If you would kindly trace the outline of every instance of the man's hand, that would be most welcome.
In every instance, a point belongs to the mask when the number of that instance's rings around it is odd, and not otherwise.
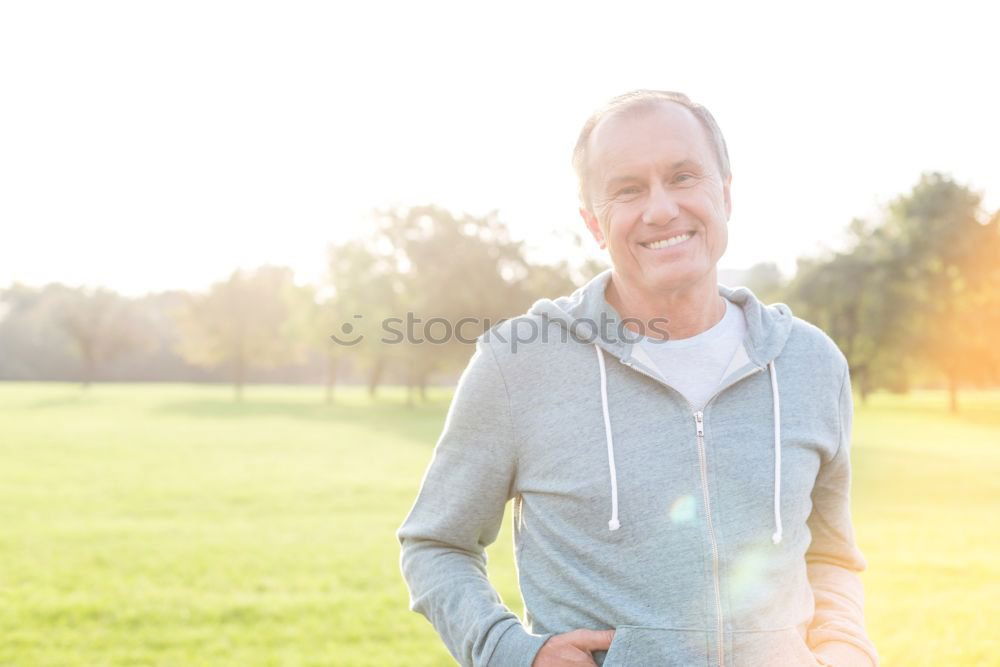
[[[547,640],[537,654],[531,667],[563,667],[596,666],[596,662],[592,658],[591,651],[609,650],[615,630],[595,630],[579,629],[566,633],[554,635]]]

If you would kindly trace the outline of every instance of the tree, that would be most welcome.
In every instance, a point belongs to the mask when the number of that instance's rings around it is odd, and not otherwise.
[[[942,174],[924,174],[912,191],[891,202],[880,225],[858,220],[851,222],[849,248],[822,258],[799,261],[799,269],[786,294],[795,311],[827,331],[846,355],[863,400],[876,388],[906,389],[910,374],[918,367],[931,369],[946,379],[951,411],[958,410],[957,391],[962,384],[996,381],[1000,359],[993,341],[1000,332],[997,286],[1000,282],[1000,215],[985,223],[980,221],[980,196]]]
[[[373,236],[330,247],[328,297],[322,307],[325,315],[316,321],[342,341],[330,348],[330,368],[338,370],[347,359],[367,371],[369,390],[372,396],[386,371],[401,375],[408,388],[408,402],[412,404],[414,393],[424,397],[430,376],[437,371],[458,371],[471,353],[470,341],[501,319],[524,312],[537,298],[567,294],[603,267],[595,260],[549,264],[528,262],[522,243],[513,241],[494,211],[483,216],[454,213],[434,205],[378,211],[374,215],[376,223]],[[576,233],[572,242],[578,249],[581,237]],[[339,331],[346,324],[351,331]],[[569,255],[578,255],[571,246]],[[359,342],[346,344],[353,337]]]
[[[881,388],[899,391],[906,388],[908,355],[898,340],[905,335],[909,301],[903,295],[906,285],[892,279],[896,272],[891,246],[884,244],[881,233],[856,220],[851,226],[853,239],[848,250],[813,259],[800,259],[795,277],[785,291],[785,298],[799,316],[817,325],[831,336],[848,360],[852,377],[852,384],[859,392],[863,404],[872,391]]]
[[[286,267],[264,266],[252,271],[237,270],[225,281],[215,283],[207,293],[191,295],[177,314],[180,335],[178,351],[190,363],[208,367],[229,366],[236,400],[242,400],[242,391],[250,370],[255,367],[268,367],[302,358],[303,349],[298,331],[300,324],[296,314],[309,294],[294,284],[292,271]]]
[[[947,384],[950,411],[958,412],[958,388],[964,384],[981,384],[988,381],[995,353],[988,331],[989,317],[981,310],[990,300],[989,292],[995,291],[997,228],[996,218],[987,223],[981,222],[980,195],[940,173],[924,173],[911,192],[896,199],[889,207],[888,231],[902,247],[906,265],[903,275],[915,287],[909,293],[913,300],[914,325],[911,339],[925,364],[942,374]]]
[[[65,290],[59,304],[58,324],[71,340],[82,362],[81,385],[86,389],[95,378],[100,366],[116,358],[138,349],[144,348],[142,327],[134,308],[128,300],[108,288]]]
[[[372,239],[357,239],[338,245],[332,245],[329,250],[326,297],[319,305],[315,322],[326,361],[326,401],[332,403],[334,386],[343,363],[349,361],[366,372],[369,396],[374,396],[390,358],[390,352],[380,343],[382,322],[397,311],[399,282],[391,249],[376,250]]]
[[[40,379],[78,379],[85,389],[113,363],[146,352],[149,346],[145,319],[132,302],[107,289],[72,288],[55,282],[38,289],[16,283],[0,294],[0,377],[17,380]]]
[[[403,363],[410,402],[415,389],[423,398],[431,372],[459,368],[467,359],[472,347],[455,336],[459,322],[474,323],[461,329],[462,338],[470,341],[492,323],[521,312],[531,304],[528,295],[517,286],[531,274],[520,243],[511,240],[507,229],[494,211],[483,216],[456,214],[438,206],[429,205],[384,211],[378,214],[378,239],[389,251],[397,287],[397,297],[413,317],[399,311],[398,316],[404,320],[412,319],[414,324],[393,350],[393,355]]]

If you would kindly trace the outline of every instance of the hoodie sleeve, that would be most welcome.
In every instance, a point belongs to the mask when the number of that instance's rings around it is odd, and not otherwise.
[[[815,599],[815,614],[809,630],[808,643],[822,664],[838,667],[866,667],[878,665],[878,655],[865,630],[863,615],[863,587],[859,575],[867,566],[864,557],[856,545],[850,511],[850,491],[851,483],[850,450],[853,415],[853,401],[848,367],[846,361],[839,398],[839,443],[835,456],[820,467],[812,496],[813,509],[808,522],[812,535],[812,541],[806,555],[808,575]]]
[[[477,341],[475,352],[460,379],[443,428],[413,506],[396,534],[401,546],[400,565],[410,596],[409,608],[427,617],[454,658],[466,666],[517,666],[530,667],[538,650],[551,635],[530,635],[516,616],[503,602],[487,578],[486,547],[495,541],[502,523],[505,504],[513,496],[515,468],[514,437],[506,385],[489,342],[482,337]]]

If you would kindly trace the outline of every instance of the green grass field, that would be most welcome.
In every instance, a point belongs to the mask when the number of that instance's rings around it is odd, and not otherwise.
[[[237,406],[228,387],[180,385],[96,385],[85,393],[72,384],[0,384],[0,665],[454,665],[426,619],[408,610],[394,532],[411,506],[447,409],[449,392],[432,391],[430,403],[410,409],[399,392],[387,389],[375,403],[355,389],[339,393],[337,406],[324,406],[317,388],[253,386]],[[967,392],[961,396],[962,414],[952,418],[941,393],[921,392],[904,398],[878,394],[856,411],[854,449],[854,515],[859,542],[870,564],[865,576],[868,626],[886,665],[1000,665],[995,621],[1000,617],[1000,521],[1000,392]],[[500,539],[490,550],[491,577],[506,602],[520,614],[508,522]]]

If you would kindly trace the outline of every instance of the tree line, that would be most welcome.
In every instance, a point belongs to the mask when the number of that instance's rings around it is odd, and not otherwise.
[[[248,382],[324,383],[327,401],[331,401],[338,381],[366,384],[371,395],[386,382],[407,385],[411,398],[425,393],[433,375],[453,380],[467,359],[470,347],[453,338],[443,343],[419,343],[408,338],[397,345],[382,345],[382,323],[389,318],[407,319],[407,313],[453,323],[463,318],[496,322],[524,311],[538,298],[568,293],[604,266],[589,259],[548,264],[530,261],[524,242],[513,240],[495,212],[476,216],[429,205],[377,211],[369,235],[328,247],[327,279],[316,285],[297,285],[291,268],[270,265],[238,270],[201,292],[172,290],[130,299],[107,288],[77,288],[55,283],[36,288],[16,283],[0,293],[0,380],[72,380],[86,387],[96,381],[182,381],[231,383],[238,400]],[[347,324],[352,330],[344,339],[363,338],[357,345],[339,345],[332,338]],[[472,337],[484,332],[482,327],[464,332]],[[436,341],[441,331],[428,331]]]
[[[316,285],[297,285],[291,268],[269,265],[235,272],[201,292],[167,291],[129,299],[108,289],[85,289],[56,284],[32,287],[16,283],[0,293],[0,380],[75,380],[86,386],[97,380],[231,382],[238,400],[248,382],[322,382],[329,402],[338,383],[364,383],[372,395],[385,383],[406,385],[409,401],[423,396],[433,378],[453,380],[471,355],[469,340],[490,324],[523,312],[538,298],[567,294],[606,266],[592,258],[548,263],[531,261],[525,243],[513,240],[495,212],[477,216],[430,205],[376,211],[369,235],[328,247],[327,279]],[[898,196],[876,220],[855,219],[847,228],[847,245],[819,256],[799,258],[795,275],[786,279],[772,262],[759,264],[740,275],[720,275],[720,283],[748,285],[764,302],[781,301],[831,335],[850,362],[853,383],[863,400],[874,390],[905,391],[913,386],[941,385],[949,390],[951,409],[958,410],[958,388],[998,384],[1000,376],[1000,238],[1000,213],[986,214],[979,194],[940,173],[927,173],[908,193]],[[384,343],[386,320],[401,328],[415,316],[424,328],[389,345]],[[464,331],[465,343],[442,329],[464,319],[477,324]]]

